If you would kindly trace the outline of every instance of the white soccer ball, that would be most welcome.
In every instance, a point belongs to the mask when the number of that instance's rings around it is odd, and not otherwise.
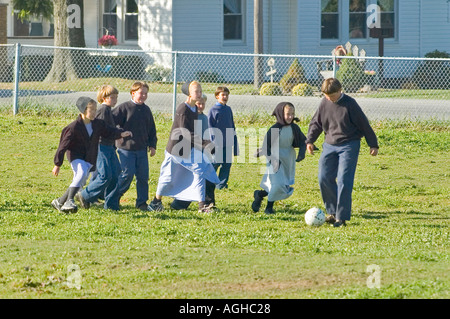
[[[305,213],[305,221],[307,225],[311,226],[315,226],[317,227],[323,225],[325,221],[325,214],[320,208],[314,207],[310,209]]]

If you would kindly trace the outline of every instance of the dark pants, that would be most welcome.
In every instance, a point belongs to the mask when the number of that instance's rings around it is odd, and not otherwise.
[[[120,171],[120,163],[116,153],[116,150],[114,146],[106,146],[99,144],[99,151],[96,164],[97,170],[97,175],[81,193],[86,202],[91,203],[95,202],[99,198],[105,198],[104,208],[106,209],[110,208],[115,209],[119,209],[110,203],[111,199],[111,194],[117,184]]]
[[[318,179],[323,201],[328,214],[335,215],[337,220],[350,220],[351,216],[352,198],[352,193],[356,168],[360,149],[360,139],[347,142],[336,145],[323,144],[323,150],[319,162],[319,170]]]
[[[147,205],[149,188],[148,184],[149,176],[149,165],[147,151],[148,150],[130,151],[119,149],[118,150],[121,168],[121,173],[119,176],[118,182],[111,196],[111,204],[118,208],[120,199],[130,187],[134,177],[136,177],[136,186],[137,192],[136,207],[139,207],[143,205]],[[112,205],[110,208],[114,209]]]
[[[219,168],[218,176],[220,183],[216,185],[216,189],[228,188],[227,182],[228,183],[232,162],[232,147],[226,147],[219,150],[215,153],[216,158],[213,166],[216,171],[216,173]]]

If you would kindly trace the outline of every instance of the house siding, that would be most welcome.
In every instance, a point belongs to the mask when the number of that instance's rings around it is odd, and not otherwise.
[[[421,57],[431,51],[437,50],[450,52],[450,42],[441,40],[450,38],[450,15],[449,9],[450,4],[445,0],[411,0],[409,1],[398,1],[398,9],[397,34],[395,39],[384,39],[384,56],[415,57]],[[349,39],[345,36],[341,34],[341,39],[333,41],[320,41],[320,1],[298,1],[298,28],[299,29],[297,54],[306,54],[329,55],[331,51],[338,45],[344,45]],[[368,56],[378,56],[378,40],[370,38],[365,40],[356,39],[350,40],[351,43],[366,51]]]
[[[427,53],[436,50],[450,52],[450,18],[449,14],[450,4],[447,0],[437,0],[433,1],[422,1],[422,20],[420,36],[421,41],[420,45],[421,49],[420,56],[424,56]]]

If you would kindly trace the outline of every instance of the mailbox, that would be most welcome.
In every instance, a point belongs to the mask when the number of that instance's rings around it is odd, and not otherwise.
[[[383,28],[370,28],[370,34],[369,32],[370,37],[375,38],[393,38],[394,36],[394,29],[391,27],[387,27]]]

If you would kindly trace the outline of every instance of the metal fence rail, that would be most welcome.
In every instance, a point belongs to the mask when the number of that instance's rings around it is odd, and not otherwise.
[[[22,112],[76,112],[75,101],[81,94],[95,98],[99,86],[109,83],[119,89],[119,103],[130,99],[129,89],[135,80],[145,81],[151,86],[147,103],[153,111],[171,114],[176,106],[184,100],[180,87],[186,80],[199,80],[208,98],[207,109],[215,103],[214,92],[217,86],[227,86],[231,92],[229,103],[235,113],[271,112],[280,101],[291,101],[296,107],[297,116],[311,116],[321,100],[320,86],[324,78],[335,76],[342,81],[345,92],[355,98],[371,120],[384,119],[429,119],[448,120],[450,115],[450,59],[371,57],[359,55],[357,51],[351,56],[277,55],[264,55],[225,53],[187,52],[170,52],[131,50],[68,48],[17,44],[13,45],[0,45],[0,111],[17,113]]]

